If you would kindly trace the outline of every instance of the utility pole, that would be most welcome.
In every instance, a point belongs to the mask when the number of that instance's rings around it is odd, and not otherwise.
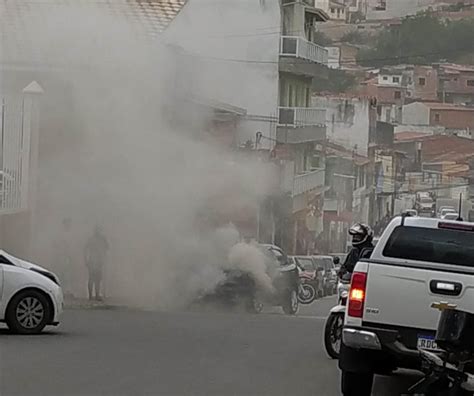
[[[397,179],[398,173],[398,164],[396,158],[395,151],[396,150],[392,149],[392,163],[393,183],[392,201],[391,204],[391,213],[393,217],[395,214],[395,207],[396,199],[398,191]]]

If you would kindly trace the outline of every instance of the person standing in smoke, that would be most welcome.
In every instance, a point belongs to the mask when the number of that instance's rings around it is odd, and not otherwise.
[[[108,242],[100,226],[96,226],[93,235],[88,240],[85,247],[85,263],[88,270],[88,292],[90,301],[94,298],[93,292],[95,292],[95,299],[99,301],[102,299],[101,294],[101,285],[103,278],[103,274],[106,257],[109,246]]]

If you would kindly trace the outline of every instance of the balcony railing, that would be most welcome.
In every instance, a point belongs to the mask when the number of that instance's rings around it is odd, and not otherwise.
[[[326,109],[314,108],[292,107],[279,107],[279,115],[278,124],[281,125],[298,127],[311,126],[324,126],[326,123]]]
[[[35,83],[29,85],[23,92],[24,96],[9,96],[4,98],[0,97],[0,211],[0,215],[9,214],[19,212],[27,209],[28,203],[28,196],[30,161],[30,157],[34,157],[30,147],[32,128],[37,128],[37,125],[33,123],[36,106],[35,105],[36,99],[33,97],[38,94],[39,85]]]
[[[323,187],[325,182],[325,173],[324,169],[312,169],[314,170],[299,174],[294,176],[293,187],[292,195],[294,196],[308,192],[319,187]]]
[[[282,3],[283,5],[288,4],[299,2],[301,2],[311,7],[314,7],[315,5],[315,0],[282,0]]]
[[[282,36],[280,46],[280,55],[282,56],[293,57],[307,60],[325,65],[329,64],[328,63],[328,50],[323,47],[297,36]]]

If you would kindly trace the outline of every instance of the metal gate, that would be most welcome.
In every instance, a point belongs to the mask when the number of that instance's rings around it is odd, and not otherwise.
[[[30,154],[32,103],[29,97],[23,95],[21,96],[14,96],[0,97],[1,102],[0,123],[0,214],[16,213],[27,209],[28,205],[29,168]]]

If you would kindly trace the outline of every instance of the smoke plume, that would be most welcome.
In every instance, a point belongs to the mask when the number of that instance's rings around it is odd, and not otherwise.
[[[162,308],[183,307],[204,291],[211,291],[223,278],[223,268],[229,264],[251,271],[262,285],[270,286],[262,266],[261,254],[254,247],[239,245],[231,250],[241,237],[235,227],[221,224],[201,225],[208,220],[201,212],[216,196],[222,196],[221,205],[226,205],[226,199],[236,207],[256,205],[268,191],[271,171],[266,164],[251,158],[243,161],[211,140],[203,138],[202,130],[210,116],[209,109],[193,115],[195,129],[173,124],[170,120],[172,114],[184,115],[189,109],[188,104],[172,89],[177,85],[169,83],[186,76],[176,76],[176,62],[159,38],[150,43],[137,34],[126,19],[94,6],[50,6],[47,13],[37,12],[34,3],[24,15],[33,51],[26,50],[24,56],[35,65],[37,54],[51,66],[36,67],[28,76],[41,82],[45,91],[42,105],[38,186],[31,244],[31,259],[58,272],[67,290],[77,296],[86,296],[86,270],[83,257],[84,245],[97,224],[101,226],[110,245],[105,274],[105,293],[112,299],[132,305]],[[9,26],[2,26],[3,37],[9,37]],[[5,50],[0,55],[6,61],[12,54]],[[64,219],[70,219],[70,227],[64,229]],[[193,78],[200,79],[197,66]]]

